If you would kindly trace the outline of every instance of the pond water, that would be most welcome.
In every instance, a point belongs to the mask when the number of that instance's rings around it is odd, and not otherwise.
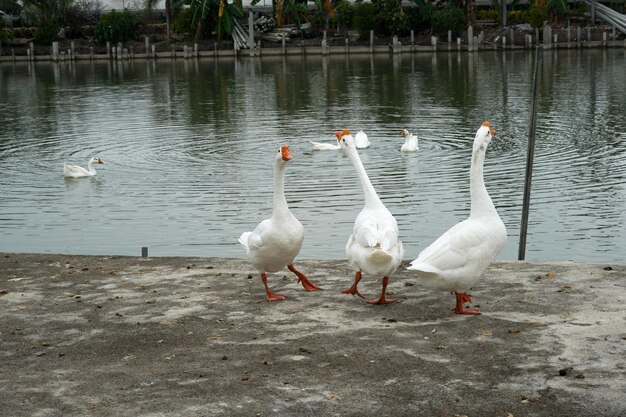
[[[286,194],[291,210],[304,225],[306,236],[300,258],[345,258],[344,246],[363,200],[355,170],[341,151],[314,151],[308,140],[333,142],[336,129],[365,130],[373,145],[359,152],[377,192],[398,221],[407,260],[413,258],[445,230],[469,214],[468,172],[474,131],[488,119],[498,133],[487,151],[484,181],[508,230],[509,240],[498,259],[512,260],[517,258],[528,131],[534,51],[508,52],[448,53],[389,56],[271,57],[189,61],[0,64],[0,251],[54,253],[140,255],[142,246],[149,246],[150,256],[246,256],[236,239],[271,213],[274,152],[282,144],[290,145],[294,158],[286,169]],[[626,55],[624,50],[549,51],[544,54],[540,96],[534,174],[526,258],[530,260],[623,261],[626,244]],[[84,165],[92,154],[104,159],[96,177],[70,180],[63,177],[63,162]],[[419,152],[409,154],[400,153],[403,127],[419,136]]]

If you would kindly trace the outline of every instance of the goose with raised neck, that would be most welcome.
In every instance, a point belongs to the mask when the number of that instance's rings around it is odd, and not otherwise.
[[[451,228],[420,253],[407,269],[416,271],[422,284],[431,288],[454,292],[456,299],[455,314],[481,314],[476,308],[465,308],[464,303],[471,302],[471,297],[467,292],[479,278],[505,245],[507,238],[506,228],[499,215],[485,187],[483,172],[486,150],[495,133],[489,122],[484,122],[477,132],[474,140],[470,170],[470,191],[471,205],[469,217]]]
[[[317,291],[322,289],[313,284],[306,275],[294,268],[293,261],[300,251],[304,240],[304,228],[297,218],[290,211],[284,194],[285,174],[285,167],[292,157],[289,147],[284,145],[279,148],[275,158],[273,203],[272,216],[259,223],[253,231],[242,233],[238,242],[245,248],[249,259],[259,273],[266,292],[266,300],[271,301],[285,300],[285,296],[271,291],[267,283],[267,273],[277,272],[286,267],[298,277],[298,283],[302,284],[303,288],[308,291]]]
[[[400,134],[401,136],[405,138],[405,141],[401,147],[401,151],[406,152],[411,152],[419,150],[418,143],[418,138],[409,131],[407,129],[403,129]]]
[[[403,245],[398,239],[398,228],[396,220],[384,205],[378,196],[365,170],[349,130],[345,129],[336,133],[339,144],[354,166],[356,170],[362,186],[364,197],[364,206],[355,220],[353,231],[346,245],[346,254],[351,266],[356,270],[353,284],[342,292],[346,294],[356,295],[364,299],[357,287],[363,273],[375,276],[382,276],[382,289],[380,298],[368,302],[372,304],[385,304],[397,301],[398,300],[386,298],[386,290],[390,277],[397,269],[402,260],[403,254]]]

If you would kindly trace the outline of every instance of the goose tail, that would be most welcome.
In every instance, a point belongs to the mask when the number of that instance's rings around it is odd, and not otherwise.
[[[239,238],[239,242],[246,250],[246,252],[249,252],[248,239],[252,232],[244,232]]]

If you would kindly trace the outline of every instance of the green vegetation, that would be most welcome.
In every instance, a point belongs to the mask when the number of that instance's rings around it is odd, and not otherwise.
[[[433,32],[439,35],[444,35],[450,30],[455,34],[459,34],[465,25],[465,16],[463,10],[453,5],[447,5],[442,8],[434,10],[432,21]]]
[[[95,34],[96,38],[102,41],[107,41],[115,43],[128,41],[134,37],[135,29],[135,25],[133,17],[127,8],[123,12],[119,12],[114,9],[111,12],[103,16],[95,27]]]
[[[15,38],[34,38],[36,42],[46,44],[63,37],[74,39],[89,37],[99,42],[126,42],[143,34],[162,39],[173,37],[177,39],[223,39],[233,32],[236,20],[246,28],[247,24],[240,0],[167,0],[166,11],[156,9],[157,0],[142,0],[143,10],[103,12],[101,0],[0,0],[0,9],[19,14],[20,18],[13,28],[9,28],[0,20],[0,41]],[[445,36],[450,31],[457,36],[461,35],[475,14],[479,21],[501,23],[500,0],[493,0],[491,7],[477,10],[472,0],[412,0],[415,5],[408,6],[400,0],[349,0],[273,0],[274,5],[272,26],[294,25],[299,30],[306,21],[312,25],[312,30],[302,37],[316,37],[323,30],[345,35],[351,30],[360,33],[361,37],[367,39],[371,30],[379,37],[399,36],[407,37],[412,29],[419,34]],[[582,3],[573,4],[570,12],[566,0],[531,0],[529,7],[514,0],[507,16],[507,23],[511,25],[525,23],[540,29],[545,23],[558,24],[565,21],[569,13],[579,15],[586,11],[588,7]],[[314,8],[309,9],[308,4],[315,4]]]
[[[234,20],[243,18],[243,9],[236,3],[229,3],[225,0],[177,0],[174,4],[178,7],[186,6],[189,14],[185,13],[181,13],[175,22],[173,27],[183,28],[187,26],[187,30],[194,33],[197,40],[204,34],[210,34],[214,32],[220,40],[224,35],[232,33],[234,26]]]

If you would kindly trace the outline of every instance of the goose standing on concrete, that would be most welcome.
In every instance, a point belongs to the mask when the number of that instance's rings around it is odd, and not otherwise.
[[[401,147],[401,151],[406,152],[410,152],[419,150],[418,145],[418,138],[407,130],[408,129],[403,129],[401,132],[401,136],[405,138],[405,141]]]
[[[103,161],[98,157],[92,157],[88,162],[88,169],[75,165],[70,165],[64,164],[64,177],[73,178],[88,177],[97,175],[97,172],[94,167],[94,164],[103,164]]]
[[[346,247],[346,253],[351,266],[356,270],[355,279],[352,286],[342,292],[346,294],[356,295],[364,298],[357,289],[358,284],[362,277],[362,273],[378,276],[382,276],[382,291],[378,300],[368,301],[372,304],[385,304],[398,301],[394,299],[386,299],[386,289],[390,276],[396,271],[402,260],[403,254],[403,245],[398,239],[398,228],[396,220],[384,205],[378,196],[365,170],[349,130],[345,130],[336,133],[339,144],[354,166],[356,170],[362,186],[364,195],[364,206],[355,221],[352,234],[349,238]]]
[[[240,236],[239,241],[246,250],[248,256],[255,268],[259,271],[266,293],[267,301],[274,301],[286,299],[284,295],[273,293],[269,288],[267,282],[267,273],[278,272],[286,266],[291,271],[298,276],[298,281],[308,291],[316,291],[321,289],[309,281],[307,277],[295,268],[292,263],[294,259],[300,252],[304,237],[304,229],[301,223],[289,210],[284,192],[284,177],[285,167],[292,157],[288,146],[281,146],[278,150],[275,159],[273,209],[272,217],[263,221],[251,232],[245,232]]]
[[[455,314],[480,314],[478,310],[465,308],[463,304],[471,301],[468,291],[498,254],[506,243],[507,235],[505,226],[498,214],[484,184],[483,171],[486,150],[495,132],[490,126],[489,122],[484,122],[477,132],[474,140],[470,171],[470,184],[471,206],[469,218],[452,227],[419,254],[407,269],[416,271],[422,284],[435,289],[455,292],[456,298]]]

